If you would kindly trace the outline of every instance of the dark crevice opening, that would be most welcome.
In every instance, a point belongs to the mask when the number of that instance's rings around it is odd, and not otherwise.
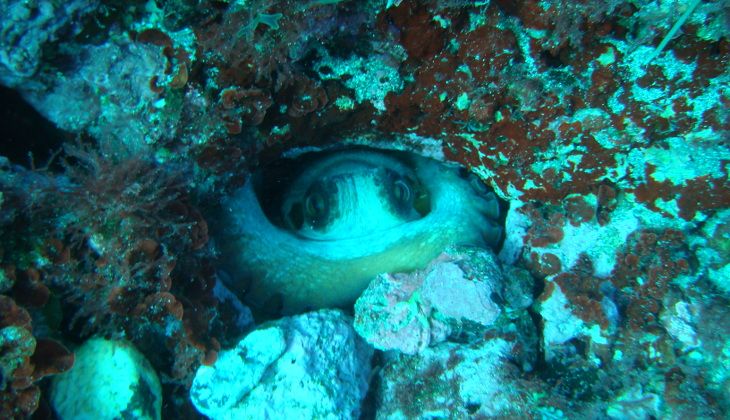
[[[0,155],[5,156],[11,163],[23,166],[29,169],[33,167],[37,168],[46,166],[55,153],[61,148],[63,143],[73,135],[61,130],[39,113],[28,103],[24,100],[19,92],[0,85]]]

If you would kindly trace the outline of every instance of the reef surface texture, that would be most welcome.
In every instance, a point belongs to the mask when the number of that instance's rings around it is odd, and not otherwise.
[[[155,389],[143,412],[150,418],[252,417],[298,409],[322,418],[729,418],[730,406],[730,5],[727,0],[144,0],[0,0],[0,418],[72,418],[131,412],[104,395],[137,396],[142,382]],[[103,380],[94,368],[115,365],[113,351],[92,351],[99,361],[87,362],[87,347],[103,341],[135,348],[134,370],[156,381]],[[84,404],[61,404],[57,395],[75,396]],[[74,395],[75,384],[96,391]]]
[[[193,403],[199,411],[212,419],[295,417],[304,418],[358,418],[361,403],[367,391],[370,371],[370,361],[373,351],[354,331],[349,317],[336,310],[323,310],[280,320],[262,327],[249,334],[234,348],[222,352],[214,365],[200,367],[195,376],[190,394]]]
[[[500,292],[503,286],[503,277],[496,257],[489,250],[477,248],[448,249],[425,269],[407,273],[382,274],[373,279],[355,304],[355,330],[377,349],[384,350],[396,349],[405,354],[417,354],[430,345],[443,341],[454,332],[463,333],[463,323],[468,322],[484,327],[491,326],[497,319],[501,311],[500,306],[492,300],[493,293]]]

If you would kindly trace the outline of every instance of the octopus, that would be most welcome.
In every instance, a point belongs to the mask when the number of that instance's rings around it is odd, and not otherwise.
[[[408,152],[356,148],[308,153],[293,159],[285,159],[253,173],[243,186],[222,203],[217,241],[227,286],[242,297],[255,310],[270,314],[287,315],[322,308],[351,306],[373,278],[382,273],[407,272],[423,268],[451,245],[468,245],[497,248],[503,234],[500,201],[492,190],[466,169]]]

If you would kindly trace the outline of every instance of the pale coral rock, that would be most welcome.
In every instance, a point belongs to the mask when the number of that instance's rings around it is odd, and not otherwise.
[[[686,351],[700,346],[701,342],[697,335],[695,328],[696,320],[698,316],[698,308],[684,301],[679,301],[668,307],[661,315],[660,319],[667,331],[673,338],[681,343],[682,348]]]
[[[546,359],[550,360],[554,355],[554,348],[560,346],[574,338],[582,336],[585,328],[585,323],[572,313],[569,301],[558,285],[553,283],[554,288],[551,294],[539,304],[539,312],[544,322],[543,329],[543,344],[545,348]]]
[[[466,345],[445,342],[426,349],[418,355],[413,356],[397,353],[390,353],[391,359],[387,361],[381,373],[381,386],[377,396],[376,419],[433,418],[462,418],[497,417],[523,414],[526,395],[518,379],[518,369],[507,360],[513,345],[502,339],[493,339]]]
[[[569,349],[574,338],[586,338],[591,345],[604,345],[608,343],[605,331],[597,324],[586,323],[573,312],[573,305],[557,283],[552,282],[548,284],[550,292],[544,295],[538,306],[538,311],[543,321],[542,335],[545,358],[549,361],[561,357],[565,352],[572,353]],[[592,355],[592,348],[588,348]],[[595,357],[594,362],[598,363]]]
[[[212,419],[314,418],[329,419],[342,419],[357,418],[360,412],[360,404],[367,390],[372,350],[352,329],[350,318],[336,310],[322,310],[293,317],[284,318],[265,325],[246,336],[233,349],[222,351],[217,362],[212,366],[201,366],[196,374],[190,393],[191,401],[200,412]]]
[[[375,347],[382,350],[396,349],[407,354],[414,354],[426,348],[431,341],[430,324],[423,311],[430,311],[430,307],[424,307],[424,303],[419,301],[419,295],[416,289],[420,285],[413,276],[402,274],[382,274],[372,281],[368,287],[355,304],[355,322],[354,326],[359,335]]]
[[[264,328],[251,333],[233,349],[222,352],[213,367],[201,367],[196,374],[191,392],[191,399],[200,412],[215,418],[219,414],[230,410],[255,387],[260,383],[265,372],[282,354],[287,346],[283,331],[277,328]],[[245,369],[240,368],[245,365]]]
[[[488,266],[489,272],[486,276],[478,279],[468,279],[463,269],[453,262],[446,262],[435,265],[427,275],[422,286],[422,298],[430,301],[435,309],[443,316],[447,318],[470,320],[486,326],[491,325],[499,315],[500,311],[499,307],[492,301],[490,296],[493,291],[492,285],[495,279],[501,279],[501,273],[497,265]]]
[[[109,419],[116,418],[161,419],[162,391],[157,374],[145,357],[131,344],[125,341],[108,340],[100,338],[91,338],[75,351],[75,362],[72,369],[54,378],[51,388],[51,404],[61,419]]]
[[[445,340],[456,326],[464,322],[470,322],[486,327],[492,325],[501,313],[501,309],[492,299],[492,294],[502,290],[502,271],[493,252],[484,249],[456,248],[441,255],[424,270],[411,273],[383,274],[374,279],[355,304],[355,329],[367,341],[379,350],[396,350],[408,354],[416,354],[431,345]]]

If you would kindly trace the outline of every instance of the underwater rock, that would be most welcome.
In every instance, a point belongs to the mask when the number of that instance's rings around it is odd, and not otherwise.
[[[514,346],[502,339],[491,339],[468,345],[444,343],[426,349],[416,356],[392,353],[394,357],[387,361],[380,374],[381,383],[377,398],[376,419],[427,418],[520,418],[524,416],[527,394],[518,380],[519,370],[506,359]]]
[[[511,265],[504,265],[503,270],[505,279],[503,283],[502,297],[504,298],[507,310],[513,312],[528,309],[534,300],[533,293],[535,280],[526,269]]]
[[[224,204],[218,240],[226,270],[231,276],[231,288],[243,294],[253,309],[289,314],[316,308],[351,305],[377,274],[409,271],[423,268],[449,245],[497,246],[503,231],[499,224],[500,205],[494,193],[475,176],[462,169],[411,153],[360,148],[308,154],[256,174]]]
[[[408,273],[382,274],[375,278],[355,303],[355,330],[372,345],[381,350],[397,350],[406,354],[415,354],[434,344],[442,341],[463,323],[468,322],[484,327],[494,323],[501,311],[499,307],[491,298],[492,293],[501,290],[502,273],[496,258],[492,252],[484,249],[460,247],[448,250],[431,263],[425,270]]]
[[[656,394],[643,392],[640,386],[637,385],[618,396],[614,401],[609,403],[606,409],[606,415],[613,420],[617,420],[647,418],[657,418],[661,416],[661,411],[662,398]]]
[[[71,370],[54,378],[51,388],[51,402],[60,419],[97,418],[116,418],[161,419],[162,389],[156,373],[145,357],[128,342],[98,338],[91,338],[75,351],[76,361]]]
[[[30,418],[39,407],[41,399],[41,391],[40,382],[47,377],[67,371],[74,365],[74,355],[60,343],[48,338],[34,336],[34,332],[43,331],[44,327],[43,322],[38,322],[34,327],[31,313],[8,296],[0,295],[0,418],[13,419]]]
[[[668,305],[667,309],[662,313],[660,319],[665,329],[674,339],[683,352],[687,352],[693,349],[701,346],[701,340],[697,337],[696,324],[698,320],[699,311],[696,306],[684,301],[678,301]]]
[[[43,48],[60,38],[67,39],[81,30],[80,17],[94,10],[99,2],[95,0],[73,0],[61,2],[46,0],[30,2],[23,0],[9,0],[0,3],[0,70],[0,83],[13,87],[28,81],[36,72],[41,61]]]
[[[86,48],[76,60],[75,69],[42,89],[24,89],[26,99],[43,115],[63,130],[72,131],[88,130],[95,138],[121,149],[136,152],[146,151],[150,144],[174,131],[162,114],[160,109],[165,103],[150,86],[150,79],[157,75],[164,75],[166,59],[158,47],[119,37],[112,42]]]
[[[360,411],[360,404],[367,390],[372,350],[351,328],[351,319],[338,310],[323,310],[278,320],[263,326],[243,338],[235,348],[221,352],[214,366],[201,366],[196,374],[190,393],[191,401],[201,413],[213,419],[242,418],[357,418]]]
[[[703,225],[698,235],[690,237],[691,244],[694,249],[702,270],[706,272],[706,276],[713,285],[727,297],[730,297],[730,209],[725,209],[718,212],[706,221]]]
[[[514,223],[527,224],[522,251],[524,259],[529,260],[535,271],[544,276],[548,276],[567,271],[576,266],[582,256],[588,256],[592,264],[594,275],[603,278],[610,277],[613,270],[617,269],[622,263],[615,258],[625,245],[631,235],[642,229],[659,229],[690,226],[686,223],[666,217],[639,206],[627,196],[621,196],[616,202],[609,221],[601,222],[593,215],[590,219],[575,221],[576,214],[563,208],[529,204],[519,207],[514,203],[510,210],[524,215],[509,215],[507,220],[514,219]],[[581,199],[591,201],[596,199],[589,195]],[[512,226],[508,224],[507,228],[510,233]]]
[[[599,324],[588,324],[574,313],[573,305],[566,296],[558,282],[548,282],[545,291],[541,296],[537,309],[543,321],[542,336],[543,346],[545,353],[545,359],[549,361],[573,352],[572,340],[578,338],[589,338],[592,345],[606,345],[609,341]]]

